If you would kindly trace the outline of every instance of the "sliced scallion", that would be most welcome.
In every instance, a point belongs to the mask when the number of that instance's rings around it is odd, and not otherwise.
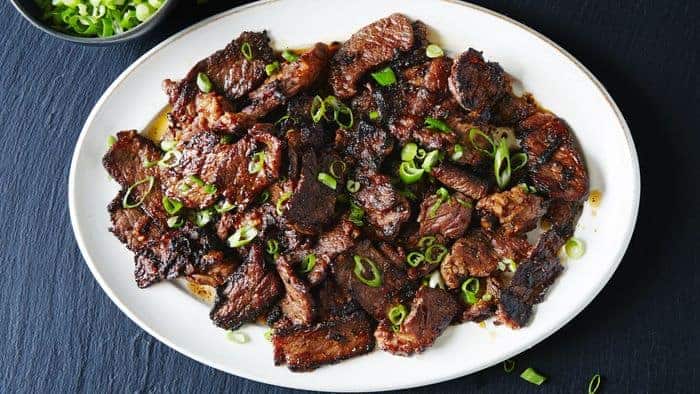
[[[183,226],[184,224],[184,219],[180,216],[171,216],[173,217],[169,217],[166,221],[166,223],[169,228],[179,228]]]
[[[379,85],[384,86],[388,86],[394,84],[396,81],[396,77],[393,71],[390,67],[386,67],[376,72],[370,74],[376,81]]]
[[[491,157],[494,157],[496,147],[492,138],[487,135],[480,130],[476,128],[471,128],[469,132],[468,138],[473,147],[479,151]],[[489,149],[484,149],[478,141],[478,137],[484,139],[488,144]]]
[[[266,252],[270,255],[276,257],[279,251],[279,243],[276,239],[271,239],[267,241],[267,245]]]
[[[355,264],[353,272],[357,279],[364,284],[370,287],[377,287],[381,286],[382,282],[382,278],[381,273],[375,264],[371,259],[358,255],[354,255],[353,259]],[[371,275],[370,277],[364,277],[368,270]],[[366,264],[369,268],[365,268]]]
[[[425,257],[421,252],[415,251],[409,253],[406,257],[407,264],[412,267],[417,267],[419,264],[425,260]]]
[[[212,89],[212,84],[210,80],[206,74],[200,71],[197,75],[196,83],[200,91],[204,93],[209,93]]]
[[[339,178],[344,174],[347,169],[347,164],[344,162],[340,160],[334,160],[329,166],[329,171],[331,175],[335,178]]]
[[[205,209],[196,212],[193,219],[194,223],[199,227],[203,227],[205,226],[211,221],[212,217],[212,211],[209,209]]]
[[[273,334],[273,329],[268,329],[263,335],[264,339],[268,341],[272,341],[272,337],[274,333]]]
[[[577,259],[582,257],[585,252],[585,247],[582,241],[573,237],[566,241],[564,248],[566,254],[568,258]]]
[[[254,227],[248,224],[245,224],[234,232],[235,233],[228,238],[229,247],[236,248],[246,245],[252,241],[258,234],[258,230]]]
[[[440,270],[436,270],[428,276],[428,281],[427,286],[431,288],[437,288],[444,289],[446,288],[444,280],[440,272]]]
[[[129,209],[137,207],[142,204],[153,188],[155,180],[154,176],[147,176],[147,177],[132,184],[127,190],[123,198],[122,203],[122,207]],[[129,199],[131,194],[138,186],[147,183],[148,184],[146,191],[142,193],[139,199],[135,202],[129,204]]]
[[[428,129],[435,129],[440,131],[444,133],[448,133],[452,131],[450,127],[443,121],[439,119],[431,117],[426,117],[424,123]]]
[[[325,114],[326,110],[324,100],[318,95],[313,98],[310,110],[311,117],[314,123],[318,123]]]
[[[588,394],[596,394],[600,386],[601,380],[601,376],[600,374],[596,374],[590,379],[588,387]]]
[[[346,189],[351,193],[356,193],[361,188],[361,184],[358,182],[352,179],[348,179],[347,183],[346,184]]]
[[[348,218],[350,221],[359,227],[362,227],[364,224],[363,220],[364,216],[364,210],[358,205],[354,203],[350,203],[350,212]]]
[[[512,173],[513,172],[517,171],[522,168],[527,164],[528,158],[527,154],[523,152],[522,152],[514,154],[511,158],[512,169]]]
[[[370,120],[376,120],[380,118],[380,113],[377,111],[370,111],[368,115]]]
[[[465,302],[469,304],[475,304],[478,300],[476,296],[480,288],[480,283],[478,278],[471,277],[464,281],[461,286],[461,291],[463,295]]]
[[[423,236],[418,242],[418,247],[421,249],[426,249],[435,243],[437,237],[433,236]]]
[[[536,372],[533,368],[529,367],[520,375],[521,378],[531,383],[539,386],[540,385],[545,382],[546,378],[542,375]]]
[[[258,204],[263,204],[269,200],[270,194],[268,190],[264,190],[264,191],[260,193],[256,200]]]
[[[266,154],[263,150],[262,152],[257,152],[253,155],[251,160],[248,165],[248,172],[252,174],[262,171],[266,158]]]
[[[426,56],[430,58],[438,58],[444,56],[444,52],[442,48],[439,46],[435,44],[431,44],[426,47]]]
[[[511,163],[509,150],[507,142],[505,139],[501,139],[496,147],[494,157],[494,172],[498,187],[503,190],[510,182],[511,172]]]
[[[432,169],[438,162],[441,158],[441,154],[439,150],[434,150],[426,154],[425,158],[421,166],[426,172],[431,173]]]
[[[275,61],[265,66],[265,71],[268,76],[275,74],[279,71],[280,67],[280,63],[277,61]]]
[[[172,199],[166,196],[163,196],[162,201],[163,208],[164,208],[166,212],[170,215],[174,215],[178,213],[181,209],[183,207],[183,203],[176,199]]]
[[[402,148],[401,153],[401,160],[404,161],[412,161],[416,156],[416,155],[418,148],[417,144],[410,142],[412,143],[408,143]]]
[[[217,188],[216,185],[212,184],[206,184],[203,188],[204,193],[209,194],[209,195],[214,194],[217,192]]]
[[[448,190],[441,186],[436,192],[437,199],[435,203],[429,208],[428,213],[428,217],[432,219],[436,216],[437,211],[441,205],[449,200],[449,194]]]
[[[171,150],[175,148],[177,144],[177,141],[169,139],[165,139],[161,141],[160,146],[161,150],[166,151],[166,152]]]
[[[248,335],[240,331],[232,331],[230,330],[226,332],[226,338],[230,341],[234,343],[240,344],[244,344],[248,342],[250,340],[249,339]]]
[[[398,304],[390,309],[387,314],[387,316],[392,325],[392,327],[396,332],[400,326],[404,321],[408,314],[407,308],[403,304]]]
[[[337,184],[337,179],[332,176],[324,172],[320,172],[317,177],[318,181],[325,185],[326,186],[334,190],[336,190]]]
[[[215,211],[218,213],[224,213],[233,210],[236,206],[232,204],[227,201],[228,200],[224,200],[219,202],[214,206]]]
[[[426,261],[432,264],[440,264],[448,252],[448,249],[444,246],[440,244],[434,244],[429,246],[426,250],[424,254]]]
[[[344,104],[340,103],[337,107],[334,112],[334,119],[337,124],[342,128],[349,129],[353,127],[354,121],[352,110]]]
[[[157,161],[157,165],[162,168],[172,168],[178,164],[182,157],[182,153],[176,149],[172,149],[165,152],[165,153],[159,161]]]
[[[412,184],[418,182],[422,177],[425,171],[424,169],[416,167],[413,161],[404,161],[400,164],[399,171],[399,175],[401,180],[406,184]]]
[[[301,263],[299,272],[303,274],[304,273],[308,273],[312,271],[316,264],[316,255],[312,253],[307,255],[303,258]]]
[[[513,371],[515,367],[515,361],[511,359],[510,359],[503,361],[503,368],[506,373],[509,373]]]
[[[244,42],[241,47],[241,51],[243,55],[248,61],[252,61],[253,59],[252,49],[250,44],[248,42]]]
[[[286,61],[291,63],[292,62],[296,61],[298,58],[298,56],[291,51],[289,50],[284,50],[281,55]]]
[[[111,135],[109,135],[107,139],[107,146],[110,147],[113,145],[117,142],[117,138],[115,136]]]
[[[456,144],[453,149],[453,152],[450,157],[452,161],[457,161],[463,157],[463,149],[462,145],[458,144]]]
[[[281,216],[283,212],[282,209],[283,204],[292,196],[292,192],[282,192],[280,196],[276,203],[276,211],[277,215]]]

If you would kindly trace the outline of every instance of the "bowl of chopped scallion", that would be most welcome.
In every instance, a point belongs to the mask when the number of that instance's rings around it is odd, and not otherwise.
[[[94,45],[109,44],[125,41],[143,34],[157,24],[174,4],[175,0],[11,0],[13,4],[22,15],[36,27],[53,36],[65,40],[83,44]]]

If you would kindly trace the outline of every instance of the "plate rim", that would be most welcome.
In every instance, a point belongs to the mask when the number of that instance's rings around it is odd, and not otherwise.
[[[170,36],[143,54],[125,69],[109,86],[94,105],[87,118],[76,142],[70,165],[68,184],[68,193],[69,213],[74,236],[82,256],[92,275],[113,303],[132,321],[154,338],[183,355],[200,363],[225,373],[262,383],[280,387],[309,390],[309,386],[291,383],[282,383],[263,376],[256,376],[246,373],[232,373],[221,366],[186,350],[163,336],[132,312],[106,282],[95,266],[82,236],[78,223],[75,193],[76,164],[88,130],[92,125],[97,114],[107,99],[133,71],[154,54],[174,41],[217,20],[248,9],[262,6],[284,0],[260,0],[232,8],[204,19]],[[631,169],[635,175],[632,181],[633,210],[631,223],[625,228],[624,241],[603,280],[598,283],[590,298],[579,307],[572,311],[548,332],[532,340],[522,344],[514,351],[507,353],[502,359],[472,371],[454,373],[436,378],[426,378],[420,381],[389,387],[377,387],[368,391],[380,391],[404,389],[434,384],[462,377],[488,368],[525,351],[548,338],[580,314],[599,294],[608,283],[619,266],[629,246],[638,219],[641,191],[641,176],[637,151],[628,125],[621,111],[604,86],[580,61],[545,35],[530,27],[509,17],[484,7],[459,0],[436,0],[442,2],[460,6],[495,17],[516,27],[550,46],[573,64],[592,82],[614,113],[625,137],[624,141],[629,151]],[[343,391],[348,392],[353,390],[324,389],[323,391]]]

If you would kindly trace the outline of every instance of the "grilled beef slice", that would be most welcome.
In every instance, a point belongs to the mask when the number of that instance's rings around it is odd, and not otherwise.
[[[358,124],[356,130],[348,130],[340,129],[336,134],[336,145],[345,155],[348,161],[355,162],[361,162],[364,167],[378,168],[386,157],[390,155],[394,148],[394,141],[383,129],[374,124],[361,120]]]
[[[336,225],[323,233],[319,235],[317,242],[313,249],[313,252],[317,259],[314,267],[307,277],[310,284],[315,286],[325,280],[329,270],[331,261],[335,259],[338,255],[344,253],[354,246],[356,242],[355,240],[360,236],[360,230],[355,224],[342,218]]]
[[[325,321],[349,315],[356,311],[360,310],[359,304],[338,284],[333,276],[329,274],[329,277],[312,290],[314,294],[315,302],[317,306],[317,315],[318,321]]]
[[[307,325],[312,323],[315,312],[314,300],[309,288],[308,284],[298,277],[292,266],[284,256],[280,256],[275,263],[276,269],[283,284],[285,289],[285,294],[280,302],[280,306],[284,316],[290,320],[293,325]]]
[[[519,97],[512,94],[505,94],[496,104],[493,109],[492,116],[490,121],[495,125],[500,126],[515,127],[518,123],[536,112],[537,107],[532,96],[526,95]]]
[[[331,62],[329,82],[335,96],[341,99],[348,99],[357,93],[356,85],[365,73],[391,60],[400,52],[410,50],[414,44],[414,31],[411,22],[404,16],[400,14],[393,14],[388,17],[384,18],[364,27],[353,35],[341,47],[333,57]]]
[[[434,235],[438,234],[450,239],[456,239],[463,236],[470,223],[473,205],[473,201],[461,193],[455,192],[446,202],[439,204],[438,208],[434,209],[435,204],[439,201],[439,197],[434,194],[427,196],[420,205],[420,212],[417,220],[420,225],[418,232],[418,236]]]
[[[488,191],[488,184],[483,180],[472,174],[466,170],[452,164],[444,163],[433,169],[432,174],[440,183],[473,199],[478,200],[487,195]]]
[[[485,277],[496,271],[499,259],[492,247],[490,241],[483,231],[477,230],[472,230],[463,238],[461,238],[454,243],[448,256],[446,257],[441,266],[441,272],[446,284],[451,290],[459,287],[466,278],[471,277]]]
[[[479,200],[475,207],[481,216],[481,226],[486,230],[494,231],[496,228],[500,228],[506,236],[522,234],[532,230],[536,227],[539,220],[545,213],[547,208],[545,200],[542,197],[526,192],[522,186],[515,186],[509,190],[502,192],[492,194]]]
[[[579,201],[567,201],[556,199],[550,201],[548,209],[544,216],[544,218],[548,220],[552,228],[554,229],[565,239],[572,237],[574,232],[576,223],[583,209],[583,203]]]
[[[485,62],[480,52],[471,48],[456,59],[453,65],[449,81],[449,87],[455,98],[463,108],[469,112],[488,119],[490,115],[490,109],[509,89],[509,83],[502,68],[497,63]]]
[[[217,326],[227,329],[235,329],[245,323],[253,320],[272,306],[280,297],[284,290],[276,272],[266,267],[263,257],[263,252],[259,245],[253,244],[249,249],[244,262],[222,285],[217,288],[217,295],[214,307],[210,313],[210,317]]]
[[[389,309],[393,306],[406,300],[415,288],[417,284],[408,278],[405,271],[397,266],[391,259],[372,246],[370,242],[366,240],[359,243],[351,252],[340,255],[333,263],[333,272],[338,283],[368,312],[378,320],[384,319]],[[359,280],[354,273],[355,265],[354,256],[359,256],[371,260],[376,266],[381,276],[381,284],[377,287],[370,287]],[[365,277],[372,277],[368,264],[363,262],[365,269]]]
[[[360,190],[354,194],[355,201],[365,210],[365,216],[375,237],[385,240],[391,240],[397,236],[403,223],[409,219],[411,213],[409,201],[400,194],[392,185],[389,177],[374,170],[366,168],[358,168],[355,178],[361,185]]]
[[[289,99],[304,90],[312,86],[323,73],[326,68],[330,54],[328,46],[322,43],[317,43],[312,49],[304,53],[294,62],[282,64],[280,71],[267,79],[262,86],[253,91],[248,95],[251,103],[241,111],[255,118],[262,117],[278,107],[286,104]]]
[[[525,119],[519,124],[518,133],[523,136],[521,145],[528,156],[527,167],[531,178],[536,188],[547,193],[552,198],[568,201],[580,201],[586,198],[588,194],[588,176],[581,153],[573,140],[573,137],[564,121],[550,114],[538,113]]]
[[[400,327],[398,331],[394,331],[388,319],[382,320],[374,334],[379,348],[397,355],[408,356],[415,353],[419,353],[432,346],[435,341],[449,325],[459,310],[458,304],[450,294],[444,290],[423,286],[416,293],[410,307],[410,312]]]
[[[275,365],[287,364],[288,368],[293,371],[309,371],[326,364],[330,364],[373,351],[374,341],[372,337],[373,324],[369,317],[361,310],[354,313],[308,327],[302,326],[293,326],[276,330],[272,337]]]
[[[502,259],[511,259],[517,262],[525,260],[530,254],[533,248],[533,247],[528,241],[526,234],[516,235],[507,235],[502,231],[500,230],[496,232],[487,234],[491,237],[491,245],[498,256]]]

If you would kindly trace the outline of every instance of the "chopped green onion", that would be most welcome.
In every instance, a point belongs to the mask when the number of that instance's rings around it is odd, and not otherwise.
[[[202,179],[195,175],[191,175],[186,178],[189,183],[197,186],[202,187],[206,184],[205,183]]]
[[[252,241],[258,234],[258,230],[254,227],[248,224],[247,224],[236,230],[233,235],[228,238],[229,247],[236,248],[246,245]]]
[[[517,263],[515,261],[511,260],[508,264],[507,266],[508,268],[511,272],[515,272],[517,269]]]
[[[324,172],[320,172],[317,177],[318,181],[322,183],[328,187],[336,191],[337,183],[336,179],[332,176]]]
[[[282,205],[292,196],[292,192],[283,192],[280,196],[276,203],[276,213],[281,216],[283,212],[282,211]]]
[[[537,189],[532,186],[530,186],[525,183],[520,183],[518,186],[526,193],[535,194],[537,193]]]
[[[220,139],[219,143],[222,144],[231,144],[229,143],[233,142],[233,136],[229,134],[223,135]]]
[[[300,273],[308,273],[312,271],[316,264],[316,255],[312,253],[307,255],[303,258],[300,268]]]
[[[449,200],[449,194],[448,190],[441,186],[435,193],[438,198],[434,204],[429,208],[428,213],[428,218],[435,218],[437,211],[441,205]]]
[[[280,64],[277,60],[265,66],[265,71],[268,76],[270,76],[278,72],[280,68]]]
[[[335,178],[339,178],[344,174],[347,169],[347,166],[345,162],[338,160],[334,160],[329,166],[329,171],[331,175]]]
[[[577,259],[583,256],[585,252],[585,247],[582,241],[573,237],[566,241],[564,248],[566,255],[570,258]]]
[[[401,153],[401,160],[404,161],[412,161],[416,156],[416,155],[418,148],[417,144],[410,142],[412,143],[408,143],[402,148]]]
[[[426,152],[423,148],[419,148],[416,153],[416,155],[415,157],[420,160],[423,160],[426,156]]]
[[[166,221],[167,226],[170,228],[180,228],[184,224],[184,220],[182,217],[178,216],[171,216],[173,217],[169,217]]]
[[[376,120],[380,118],[380,113],[377,111],[370,111],[369,114],[369,119],[372,120]]]
[[[257,198],[256,200],[259,204],[263,204],[269,200],[270,194],[268,190],[264,190]]]
[[[396,77],[393,71],[389,66],[385,68],[370,74],[381,86],[388,86],[394,84],[396,81]]]
[[[360,183],[352,179],[348,179],[347,183],[346,184],[346,189],[351,193],[355,193],[360,190],[361,185]]]
[[[291,63],[295,61],[300,57],[298,56],[289,50],[284,50],[281,55],[286,61]]]
[[[248,342],[249,341],[249,337],[245,333],[238,331],[232,331],[230,330],[226,332],[226,338],[230,341],[239,344],[244,344]]]
[[[251,160],[248,165],[248,172],[252,174],[262,171],[266,158],[266,154],[263,150],[262,152],[258,152],[253,155]]]
[[[354,261],[355,265],[353,271],[355,276],[364,284],[370,287],[377,287],[381,286],[382,282],[382,277],[380,272],[374,262],[368,258],[357,255],[354,255]],[[369,271],[371,271],[372,276],[368,278],[364,276],[367,271],[363,262],[369,266]]]
[[[465,300],[469,304],[474,304],[478,301],[476,296],[478,292],[480,287],[480,283],[478,279],[472,277],[465,280],[461,286],[461,290]]]
[[[172,168],[178,164],[182,157],[182,153],[176,149],[172,149],[167,151],[159,161],[157,161],[157,165],[162,168]],[[143,165],[146,166],[146,164]]]
[[[227,201],[228,200],[224,200],[219,202],[214,206],[215,211],[218,213],[224,213],[233,210],[236,206],[232,204]]]
[[[353,127],[354,121],[352,110],[344,104],[340,103],[334,110],[334,119],[337,124],[342,128],[349,129]]]
[[[187,182],[186,180],[185,180],[181,182],[178,188],[180,192],[184,193],[188,192],[191,188],[191,187]]]
[[[362,227],[364,224],[363,220],[364,216],[364,210],[358,205],[354,203],[350,203],[350,213],[348,219],[349,220],[353,223],[359,227]]]
[[[493,296],[491,294],[487,293],[486,293],[482,296],[482,300],[487,302],[492,300]]]
[[[216,185],[212,184],[206,184],[203,188],[204,193],[211,195],[217,192],[217,188]]]
[[[428,287],[432,288],[436,288],[445,289],[445,285],[444,280],[440,272],[440,270],[435,270],[428,278]]]
[[[476,128],[471,128],[469,132],[468,138],[474,148],[483,153],[491,157],[493,157],[495,153],[496,146],[492,138],[487,135],[480,130]],[[487,150],[481,147],[481,146],[477,141],[477,137],[480,137],[487,141],[491,150]]]
[[[181,209],[183,207],[183,203],[176,199],[171,199],[167,196],[163,196],[162,200],[162,204],[165,210],[168,214],[173,215],[177,214]]]
[[[496,148],[494,158],[494,171],[498,187],[502,189],[506,187],[510,181],[511,173],[511,164],[509,151],[507,141],[503,139],[499,141],[499,142]]]
[[[422,262],[425,260],[425,256],[420,252],[415,251],[409,253],[406,258],[407,264],[412,267],[417,267]]]
[[[212,84],[210,80],[206,74],[201,72],[200,71],[197,75],[196,83],[200,91],[204,93],[209,93],[212,89]]]
[[[515,361],[511,360],[513,359],[508,359],[503,362],[503,368],[506,373],[509,373],[513,371],[515,367]]]
[[[318,95],[313,98],[310,110],[311,117],[314,123],[318,123],[325,114],[326,110],[324,100]]]
[[[252,49],[250,44],[248,42],[244,42],[241,47],[241,51],[244,56],[248,61],[252,61],[253,59]]]
[[[430,58],[438,58],[444,56],[444,52],[442,48],[435,44],[431,44],[426,47],[426,56]]]
[[[428,173],[432,171],[432,169],[437,163],[441,158],[441,156],[440,151],[436,150],[433,150],[426,155],[421,167]]]
[[[390,309],[387,314],[387,316],[393,327],[396,332],[400,326],[403,322],[408,314],[408,312],[405,306],[401,304],[398,304]]]
[[[274,124],[275,125],[277,125],[290,118],[290,116],[291,115],[287,114],[278,119]]]
[[[504,271],[507,269],[514,273],[517,268],[517,265],[515,261],[509,258],[505,258],[498,262],[498,268],[500,271]]]
[[[161,160],[156,160],[152,161],[144,160],[142,166],[145,168],[151,168],[158,164],[158,162]]]
[[[512,168],[512,172],[518,171],[518,170],[522,168],[527,164],[528,158],[527,154],[522,152],[515,154],[511,157]]]
[[[142,22],[146,20],[153,14],[154,10],[151,9],[148,5],[149,4],[139,3],[141,4],[136,4],[135,9],[135,15],[138,20]]]
[[[412,184],[418,182],[422,177],[425,170],[421,168],[416,168],[413,161],[405,161],[400,164],[399,170],[399,175],[401,180],[406,184]]]
[[[113,145],[117,142],[117,138],[115,136],[111,135],[109,135],[107,139],[107,146],[110,147]]]
[[[265,340],[270,341],[272,341],[273,331],[273,329],[267,329],[269,330],[265,331],[264,336]]]
[[[194,223],[199,227],[203,227],[207,225],[211,220],[212,216],[212,213],[210,209],[203,209],[205,210],[198,211],[195,213],[194,218]]]
[[[453,149],[453,152],[451,156],[450,155],[451,160],[456,161],[457,161],[463,157],[463,148],[460,144],[456,144]]]
[[[601,380],[601,375],[599,374],[595,374],[591,379],[589,382],[588,389],[588,394],[596,394],[600,386]]]
[[[168,139],[169,140],[162,140],[160,144],[161,151],[162,150],[166,152],[171,150],[175,148],[177,144],[177,141]]]
[[[444,133],[448,133],[452,131],[450,127],[444,122],[438,119],[431,117],[427,117],[424,122],[428,129],[436,129]]]
[[[267,247],[266,252],[271,255],[276,257],[278,253],[279,249],[279,243],[276,239],[271,239],[267,241]]]
[[[418,247],[421,249],[426,249],[435,243],[437,237],[433,236],[423,236],[418,242]]]
[[[137,207],[142,204],[153,188],[155,180],[154,176],[147,176],[147,177],[132,184],[127,190],[123,198],[122,203],[122,207],[129,209]],[[147,189],[141,196],[139,200],[133,203],[129,203],[129,198],[134,189],[140,185],[145,183],[149,183]]]
[[[468,209],[472,208],[472,204],[471,201],[460,199],[462,198],[456,197],[455,196],[455,200],[461,205],[465,208]]]
[[[335,112],[337,112],[337,109],[339,105],[339,103],[336,97],[331,95],[326,97],[323,101],[324,106],[326,110],[323,117],[328,121],[333,121],[335,117]],[[331,116],[329,109],[333,109],[333,115]]]
[[[426,250],[424,255],[426,261],[432,264],[437,264],[441,263],[444,258],[448,253],[448,249],[444,246],[440,244],[434,244],[429,246]]]
[[[530,367],[525,370],[520,376],[523,379],[531,383],[539,386],[540,385],[545,382],[546,378],[538,373],[532,368]]]

